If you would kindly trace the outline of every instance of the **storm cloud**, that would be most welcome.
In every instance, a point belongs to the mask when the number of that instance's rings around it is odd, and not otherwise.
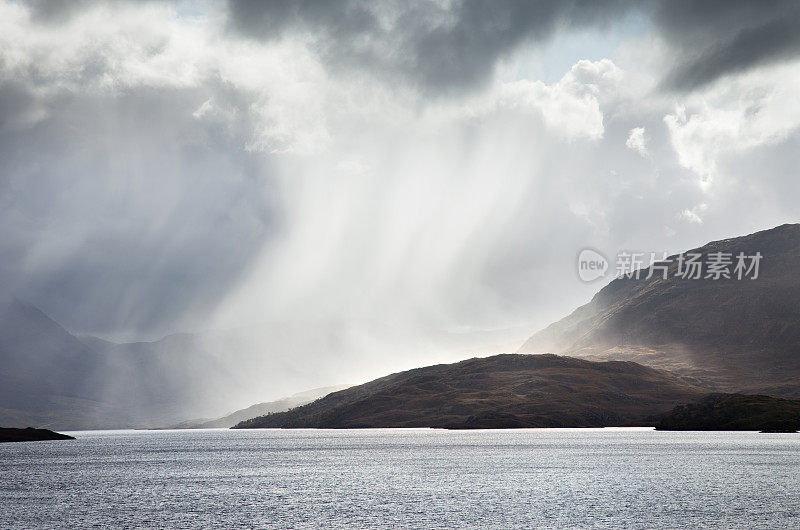
[[[530,2],[517,0],[500,1],[412,2],[369,2],[357,0],[336,3],[314,0],[296,2],[279,0],[271,2],[229,2],[231,29],[249,37],[259,39],[277,39],[289,31],[305,32],[330,66],[346,66],[369,70],[392,81],[403,80],[430,92],[466,90],[482,86],[488,81],[498,61],[522,45],[546,41],[558,30],[568,31],[591,25],[604,25],[630,8],[626,2],[618,0],[585,1],[579,0]]]
[[[581,248],[591,247],[612,255],[621,250],[672,252],[798,219],[796,168],[800,163],[800,95],[798,9],[792,2],[315,2],[119,2],[0,2],[0,283],[2,290],[34,304],[73,331],[127,339],[151,338],[172,332],[256,326],[265,321],[333,322],[352,330],[376,321],[427,334],[444,330],[471,333],[508,328],[518,330],[519,340],[588,299],[599,286],[578,282],[572,265]],[[395,334],[390,344],[365,332],[361,349],[339,360],[349,367],[383,351],[404,355]],[[424,345],[414,341],[414,355],[425,356]]]
[[[665,78],[663,85],[672,89],[689,90],[711,82],[723,76],[738,73],[757,66],[791,59],[800,53],[800,5],[790,0],[770,0],[762,2],[732,1],[719,0],[708,2],[693,2],[689,0],[680,0],[675,2],[663,2],[655,12],[654,22],[676,52],[675,65]]]
[[[669,46],[672,57],[661,84],[662,88],[670,90],[688,90],[710,82],[722,76],[790,58],[800,50],[800,6],[790,0],[771,0],[760,2],[718,0],[706,2],[688,0],[635,2],[627,0],[547,0],[531,2],[522,0],[428,2],[371,2],[356,0],[341,2],[276,0],[265,1],[229,1],[231,29],[243,35],[261,40],[278,39],[287,32],[304,33],[330,65],[366,68],[393,81],[411,82],[434,93],[473,89],[482,86],[490,79],[498,63],[521,46],[545,43],[555,35],[593,28],[605,31],[632,14],[646,18]]]

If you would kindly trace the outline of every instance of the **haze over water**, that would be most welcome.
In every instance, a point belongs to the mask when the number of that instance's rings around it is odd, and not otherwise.
[[[0,528],[147,527],[341,527],[507,528],[511,527],[752,528],[786,528],[794,526],[800,516],[800,437],[791,434],[660,432],[647,429],[616,429],[467,431],[372,429],[368,430],[278,430],[110,431],[76,432],[77,441],[0,444],[0,495],[4,499]]]

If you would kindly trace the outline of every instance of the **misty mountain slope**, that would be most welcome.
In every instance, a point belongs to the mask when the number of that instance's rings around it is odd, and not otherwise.
[[[151,425],[197,415],[214,410],[234,392],[230,388],[236,385],[236,380],[230,372],[230,366],[224,362],[224,354],[206,346],[200,336],[178,334],[153,342],[142,342],[126,344],[113,344],[104,349],[105,401],[112,403],[122,403],[129,402],[135,418],[140,424]]]
[[[285,412],[258,417],[239,424],[237,428],[281,427],[286,428],[411,427],[485,428],[499,427],[588,427],[653,423],[653,418],[678,404],[693,401],[705,393],[704,389],[694,386],[667,372],[628,362],[595,362],[552,355],[503,354],[486,358],[475,358],[453,364],[437,365],[397,373],[329,395],[312,403]]]
[[[184,429],[229,428],[243,421],[259,416],[271,413],[284,412],[296,407],[306,404],[332,393],[349,387],[345,385],[339,385],[308,390],[276,401],[261,403],[231,413],[220,418],[209,420],[190,420],[170,428]]]
[[[160,421],[174,421],[187,415],[187,411],[206,412],[217,391],[221,391],[232,383],[223,368],[199,348],[189,348],[186,340],[172,337],[164,343],[142,343],[120,345],[94,338],[78,339],[35,307],[17,300],[10,300],[0,306],[0,425],[17,426],[49,426],[60,429],[100,428],[147,426]]]
[[[16,394],[19,390],[8,387],[12,378],[24,381],[39,393],[56,394],[78,398],[96,398],[101,397],[96,387],[90,384],[95,370],[104,359],[35,307],[16,300],[9,300],[0,309],[0,375],[6,382],[0,389],[0,397],[4,404],[18,401]],[[36,407],[35,401],[26,403],[31,407]]]
[[[126,421],[125,412],[103,402],[100,373],[104,359],[81,342],[35,307],[17,300],[6,300],[0,308],[0,426],[39,426],[76,427],[92,425],[106,425],[105,421],[111,417]]]
[[[690,374],[712,382],[720,389],[787,395],[800,395],[800,280],[800,224],[782,226],[745,236],[712,242],[692,251],[703,254],[703,261],[713,252],[753,255],[759,251],[762,256],[758,279],[684,279],[676,276],[677,264],[673,255],[666,281],[658,271],[648,280],[646,270],[640,278],[617,278],[599,291],[589,303],[577,309],[570,315],[535,334],[520,348],[520,352],[551,352],[596,359],[625,359]]]

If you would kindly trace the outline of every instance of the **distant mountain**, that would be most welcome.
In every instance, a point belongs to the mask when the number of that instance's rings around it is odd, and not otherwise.
[[[229,377],[229,366],[218,357],[201,348],[196,337],[189,335],[174,335],[154,343],[117,344],[91,337],[78,339],[34,306],[11,299],[0,306],[0,425],[21,427],[36,426],[70,430],[92,428],[146,427],[163,422],[173,422],[189,414],[196,414],[211,410],[228,394],[233,378]]]
[[[485,358],[476,358],[453,364],[436,365],[393,374],[367,383],[334,393],[311,403],[286,412],[266,415],[240,423],[235,428],[296,427],[337,428],[373,427],[432,427],[465,428],[522,427],[590,427],[653,424],[655,417],[677,405],[698,399],[705,391],[684,381],[670,373],[629,362],[595,362],[552,355],[531,355],[506,354]]]
[[[712,394],[698,402],[679,406],[659,420],[656,426],[658,430],[687,430],[691,431],[708,430],[742,430],[776,432],[795,432],[800,430],[800,401],[789,400],[759,395],[725,394]]]
[[[36,308],[17,300],[8,300],[0,304],[0,402],[0,425],[25,427],[30,426],[77,428],[87,425],[103,425],[114,426],[112,418],[124,423],[130,420],[123,411],[105,402],[101,375],[104,358],[89,348]]]
[[[198,335],[184,334],[171,335],[159,341],[118,344],[93,337],[76,337],[31,304],[14,299],[0,303],[0,425],[19,427],[35,426],[69,430],[102,428],[145,427],[176,422],[185,417],[219,411],[227,403],[236,402],[244,382],[253,371],[230,351],[239,352],[238,343]]]
[[[734,258],[741,252],[748,256],[761,254],[757,279],[685,279],[678,277],[676,256],[671,257],[666,281],[658,268],[648,280],[649,268],[642,272],[640,279],[626,277],[615,279],[597,293],[589,303],[577,309],[570,315],[535,334],[520,348],[519,352],[538,353],[549,352],[596,360],[613,359],[629,360],[695,377],[719,390],[800,397],[800,249],[800,225],[791,224],[741,237],[712,242],[689,252],[702,254],[701,261],[707,262],[711,253],[731,253]]]
[[[190,420],[171,427],[177,429],[229,428],[245,420],[271,413],[284,412],[296,407],[306,404],[334,392],[348,388],[347,384],[309,390],[275,401],[256,404],[216,419],[208,420]]]

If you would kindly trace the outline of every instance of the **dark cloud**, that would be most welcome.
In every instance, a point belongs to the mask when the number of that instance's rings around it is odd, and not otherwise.
[[[323,31],[329,34],[343,38],[356,38],[360,35],[379,31],[379,22],[367,3],[350,1],[340,2],[331,2],[323,0],[274,0],[268,1],[244,0],[229,3],[231,20],[237,29],[250,36],[265,39],[275,39],[281,37],[285,31],[293,29],[306,29],[314,31]]]
[[[231,28],[251,38],[266,39],[280,38],[287,30],[304,31],[314,36],[315,44],[331,66],[345,65],[368,69],[391,80],[410,80],[424,90],[447,91],[475,88],[487,80],[498,60],[511,52],[524,42],[542,42],[560,28],[603,25],[626,11],[630,3],[623,0],[553,0],[534,2],[519,0],[491,1],[458,1],[446,7],[437,2],[421,1],[379,3],[356,0],[336,3],[320,0],[290,1],[265,1],[229,2]]]
[[[39,23],[53,25],[63,23],[68,21],[94,5],[100,4],[101,0],[24,0],[29,7],[31,19]],[[142,3],[159,0],[104,0],[105,4],[118,5],[137,2]]]
[[[54,25],[66,22],[90,8],[96,5],[108,5],[116,7],[123,7],[127,5],[162,4],[179,4],[179,0],[22,0],[29,8],[29,12],[32,20],[38,23]]]
[[[489,1],[461,0],[445,6],[434,2],[368,2],[356,0],[335,3],[318,0],[261,2],[263,1],[230,1],[231,27],[249,37],[264,39],[278,38],[289,29],[314,34],[316,44],[330,66],[347,65],[367,69],[392,81],[411,81],[427,91],[444,92],[477,88],[490,77],[498,61],[524,43],[545,41],[560,29],[601,28],[631,12],[640,12],[649,18],[670,46],[675,64],[666,71],[662,86],[669,90],[686,90],[708,83],[722,76],[790,57],[800,52],[800,4],[790,0],[744,1],[654,1],[632,2],[628,0],[587,1],[577,0],[531,2],[520,0]]]
[[[722,0],[701,2],[682,0],[661,3],[655,13],[654,21],[661,33],[672,46],[675,52],[675,67],[665,76],[662,86],[668,89],[689,90],[706,84],[726,75],[737,73],[762,64],[768,64],[796,56],[800,51],[800,3],[790,0],[768,0],[759,2]]]
[[[90,2],[86,0],[28,0],[27,4],[30,6],[30,11],[31,17],[35,20],[43,22],[61,22],[71,17],[86,7]]]

